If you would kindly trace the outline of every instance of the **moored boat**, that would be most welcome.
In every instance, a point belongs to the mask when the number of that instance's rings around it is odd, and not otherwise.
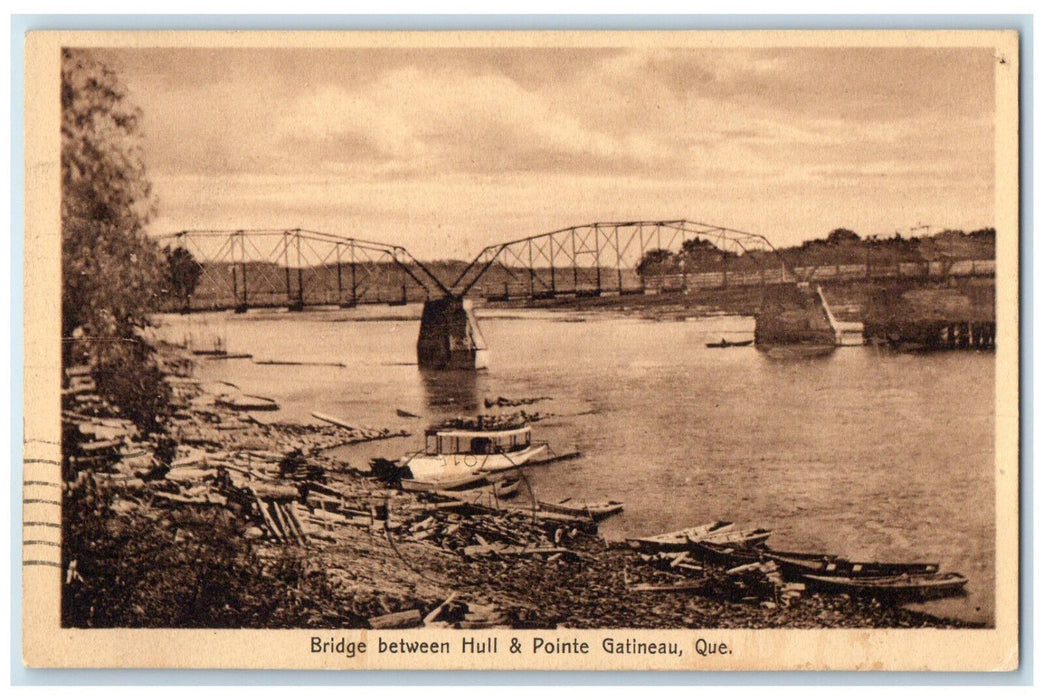
[[[825,592],[840,593],[876,598],[880,600],[899,601],[923,600],[961,595],[968,579],[955,571],[947,573],[915,574],[906,574],[895,576],[871,577],[852,577],[806,574],[802,577],[809,588]]]
[[[773,534],[771,530],[758,528],[739,531],[717,531],[700,535],[690,535],[689,542],[694,544],[704,541],[746,547],[754,547],[764,542]]]
[[[906,575],[928,575],[938,573],[939,567],[938,563],[870,562],[851,561],[837,555],[776,550],[764,547],[749,547],[725,541],[704,540],[694,543],[693,554],[706,561],[728,566],[736,566],[761,561],[774,561],[787,579],[798,580],[805,574],[855,578],[867,578]]]
[[[780,566],[786,576],[796,576],[810,574],[837,577],[865,578],[910,575],[930,575],[939,573],[939,564],[923,562],[856,562],[834,555],[778,551],[766,549],[761,552],[766,559],[774,561]]]
[[[538,501],[538,506],[541,511],[559,513],[576,517],[587,517],[597,521],[624,510],[624,503],[617,501],[589,502],[569,498],[555,503],[543,501]]]
[[[714,533],[724,533],[734,528],[734,523],[727,521],[714,521],[677,531],[645,537],[628,539],[627,543],[633,547],[641,550],[653,552],[660,551],[687,551],[690,547],[693,540],[698,540]]]
[[[246,394],[226,394],[215,398],[214,403],[217,405],[242,411],[275,411],[279,409],[278,403],[274,399]]]
[[[762,560],[764,549],[754,549],[734,544],[718,542],[711,540],[699,540],[692,543],[691,553],[705,561],[725,566],[732,567],[756,562]]]
[[[741,347],[751,346],[754,342],[753,339],[742,341],[728,341],[723,338],[718,342],[709,342],[705,344],[707,348],[718,348]]]
[[[407,478],[400,480],[403,491],[420,492],[466,490],[486,483],[486,475],[479,473],[464,473],[437,479],[411,479]]]
[[[490,417],[480,416],[473,420],[459,419],[425,430],[425,446],[423,451],[401,458],[400,466],[408,467],[413,478],[420,480],[440,479],[468,473],[505,471],[546,456],[548,449],[547,443],[533,443],[531,426],[523,421],[505,421]]]

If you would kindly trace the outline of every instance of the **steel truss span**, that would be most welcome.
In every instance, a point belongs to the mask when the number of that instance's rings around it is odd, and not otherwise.
[[[239,230],[199,230],[183,231],[161,237],[161,245],[188,250],[199,269],[199,280],[190,302],[192,309],[208,309],[288,306],[298,308],[308,305],[337,305],[346,307],[371,303],[397,304],[443,296],[449,291],[431,271],[401,246],[301,229],[243,229]]]
[[[684,220],[657,221],[602,222],[567,228],[486,247],[450,286],[456,295],[478,294],[492,299],[513,297],[548,298],[560,295],[599,295],[605,293],[624,294],[687,288],[691,283],[700,286],[723,286],[722,278],[757,284],[791,281],[781,258],[765,236],[716,225]]]
[[[163,236],[160,244],[189,251],[200,270],[199,281],[186,306],[198,310],[207,309],[323,305],[396,304],[446,297],[478,296],[495,299],[642,293],[734,284],[769,284],[794,281],[772,244],[762,235],[686,220],[591,223],[514,240],[484,248],[470,263],[422,263],[401,246],[302,229],[191,230]]]

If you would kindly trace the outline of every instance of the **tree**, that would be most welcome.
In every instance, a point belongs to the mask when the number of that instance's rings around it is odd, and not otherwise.
[[[67,337],[80,327],[87,336],[128,337],[148,323],[147,314],[154,310],[163,276],[162,257],[157,245],[144,234],[154,205],[142,155],[139,110],[126,102],[126,91],[113,71],[92,58],[89,52],[63,48],[61,92],[62,122],[62,193],[61,206],[63,285],[62,332]]]
[[[845,228],[837,228],[830,232],[825,240],[829,244],[837,245],[849,243],[858,243],[861,237],[855,232]]]
[[[167,262],[167,280],[170,293],[177,298],[183,300],[184,308],[188,309],[191,296],[195,290],[203,271],[201,266],[187,249],[181,246],[172,249],[168,246],[164,250]]]
[[[63,361],[91,362],[99,392],[132,419],[145,433],[163,429],[159,419],[167,410],[170,393],[155,362],[152,348],[142,340],[140,331],[149,325],[148,314],[156,309],[165,275],[164,260],[157,244],[146,236],[145,228],[154,206],[142,155],[139,110],[126,102],[126,92],[113,71],[92,58],[88,51],[62,49],[61,105],[62,334],[79,340],[63,344]]]
[[[672,259],[673,255],[669,250],[657,248],[647,251],[637,266],[637,271],[639,275],[644,275],[654,271],[658,272],[660,267]]]

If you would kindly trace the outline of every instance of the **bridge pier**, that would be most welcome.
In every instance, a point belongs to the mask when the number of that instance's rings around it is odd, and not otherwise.
[[[486,344],[472,312],[472,303],[460,297],[449,296],[426,301],[423,308],[420,330],[417,343],[418,366],[427,369],[482,369],[487,367],[488,358]]]

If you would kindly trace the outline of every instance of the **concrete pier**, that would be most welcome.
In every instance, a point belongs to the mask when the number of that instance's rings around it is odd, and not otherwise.
[[[806,285],[780,285],[767,289],[756,317],[755,332],[755,343],[760,346],[791,345],[805,345],[812,344],[830,347],[840,344],[840,333],[832,313],[821,290],[817,286],[814,290]]]
[[[459,297],[445,297],[424,302],[417,348],[418,364],[422,369],[482,369],[488,366],[487,346],[473,314],[472,303]]]

